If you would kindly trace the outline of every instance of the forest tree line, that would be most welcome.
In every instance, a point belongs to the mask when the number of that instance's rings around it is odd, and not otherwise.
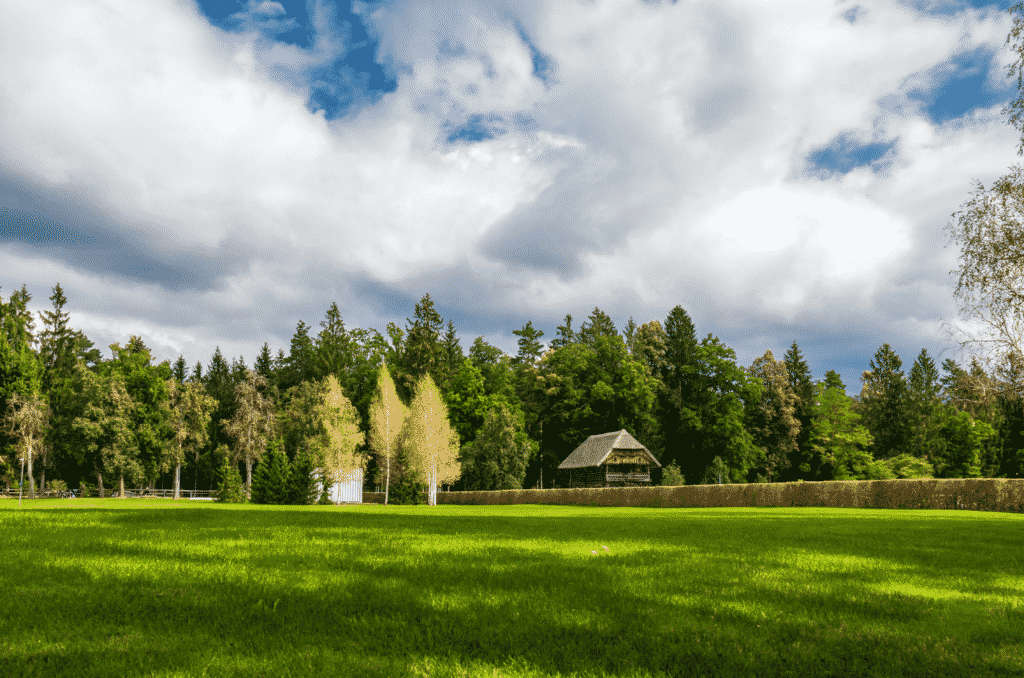
[[[303,469],[364,467],[364,490],[389,490],[394,502],[423,501],[430,477],[453,490],[487,490],[562,486],[566,479],[556,467],[590,435],[626,429],[663,464],[653,475],[655,485],[907,478],[1020,477],[1024,467],[1024,363],[1015,352],[988,374],[975,359],[966,369],[947,358],[940,369],[924,349],[907,369],[888,344],[881,345],[863,375],[860,395],[851,398],[835,370],[815,382],[795,341],[779,359],[769,350],[748,366],[738,365],[734,351],[710,334],[700,339],[688,314],[678,305],[665,318],[636,325],[631,317],[621,332],[598,307],[575,330],[568,314],[546,348],[531,321],[516,331],[519,351],[511,357],[479,336],[465,352],[450,320],[446,325],[426,293],[403,328],[389,322],[384,335],[373,329],[346,329],[337,305],[332,303],[317,331],[299,320],[288,353],[264,346],[250,367],[241,356],[228,361],[217,348],[207,363],[156,362],[140,337],[109,346],[113,356],[105,360],[84,333],[71,327],[59,283],[37,322],[27,307],[31,297],[24,286],[0,304],[0,408],[6,424],[0,438],[3,482],[17,488],[28,445],[34,462],[25,487],[133,487],[171,487],[177,476],[183,489],[213,489],[229,482],[228,468],[241,475],[247,488],[263,459]],[[432,433],[451,457],[428,469],[412,437],[394,435],[393,456],[383,458],[374,444],[373,407],[381,403],[385,380],[393,385],[394,407],[406,412],[432,388],[431,406],[447,429]],[[349,457],[325,464],[325,453],[350,446]]]

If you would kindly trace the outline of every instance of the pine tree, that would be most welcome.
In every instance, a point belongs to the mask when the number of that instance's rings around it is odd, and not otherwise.
[[[795,340],[784,356],[784,362],[788,374],[790,386],[796,397],[794,404],[796,421],[800,424],[797,439],[797,449],[791,460],[790,469],[781,475],[780,480],[810,479],[805,477],[799,469],[810,461],[813,451],[810,446],[811,421],[813,416],[815,387],[809,368],[801,353]]]
[[[631,355],[635,355],[633,351],[634,338],[636,333],[637,327],[632,317],[632,315],[628,320],[623,332],[623,336],[627,349]]]
[[[332,373],[341,384],[347,385],[353,363],[353,353],[352,340],[346,329],[337,304],[332,302],[324,320],[320,322],[321,329],[316,341],[315,350],[315,366],[308,378],[319,381],[325,378]]]
[[[399,385],[406,394],[411,396],[417,382],[424,374],[430,374],[436,384],[440,379],[439,370],[441,359],[441,348],[440,337],[443,320],[436,310],[429,294],[425,293],[420,302],[415,305],[414,320],[407,319],[407,337],[405,341],[403,367]]]
[[[220,486],[215,497],[216,501],[226,503],[246,503],[246,498],[244,485],[236,465],[230,461],[230,454],[226,445],[221,445],[215,453],[222,459],[219,475]]]
[[[187,365],[182,355],[179,355],[179,357],[175,362],[172,369],[172,376],[176,382],[180,385],[185,383],[187,378]]]
[[[565,325],[561,325],[556,328],[557,333],[555,338],[551,341],[551,348],[555,350],[578,342],[578,335],[571,329],[572,318],[571,314],[566,314],[564,321]]]
[[[289,476],[289,464],[283,449],[283,442],[279,439],[274,439],[268,443],[266,451],[259,463],[253,476],[249,495],[251,502],[261,504],[288,504],[290,499]]]
[[[908,391],[901,360],[886,342],[876,353],[869,365],[870,369],[862,374],[863,387],[861,398],[865,411],[864,423],[873,436],[875,458],[888,458],[909,450],[910,434],[908,423]]]
[[[594,310],[588,318],[586,322],[583,323],[577,337],[579,342],[596,349],[598,339],[602,337],[618,337],[619,335],[614,323],[609,316],[596,306]]]
[[[518,344],[518,354],[512,360],[513,367],[528,366],[536,366],[543,353],[543,347],[539,339],[544,335],[543,331],[533,328],[532,321],[528,321],[520,330],[514,330],[513,333],[519,337]]]
[[[456,333],[453,322],[449,319],[446,333],[441,346],[441,355],[439,371],[442,381],[438,384],[444,394],[449,393],[452,378],[459,370],[465,358]]]
[[[283,393],[296,385],[310,380],[311,376],[315,369],[316,354],[314,344],[308,333],[310,328],[301,319],[296,326],[296,330],[291,340],[290,354],[284,360],[284,365],[279,378],[279,388]]]
[[[315,473],[317,469],[317,465],[313,455],[309,450],[301,450],[292,462],[288,472],[287,495],[285,503],[299,505],[309,505],[317,502],[318,496]]]
[[[934,362],[928,354],[926,348],[922,350],[911,369],[907,410],[909,417],[910,448],[908,452],[917,457],[922,457],[930,462],[939,455],[942,442],[942,437],[939,430],[942,424],[941,395],[942,386]]]

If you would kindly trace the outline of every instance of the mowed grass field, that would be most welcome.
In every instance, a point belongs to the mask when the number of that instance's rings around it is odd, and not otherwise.
[[[42,500],[0,500],[0,676],[504,676],[508,677],[833,676],[1024,676],[1024,516],[991,512],[796,508],[651,509],[547,506],[255,506],[166,499]]]

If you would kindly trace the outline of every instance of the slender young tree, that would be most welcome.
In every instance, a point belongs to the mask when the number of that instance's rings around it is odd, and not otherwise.
[[[392,466],[397,454],[398,439],[408,414],[408,408],[402,403],[397,394],[394,382],[386,364],[382,362],[378,369],[376,391],[370,406],[370,442],[372,450],[377,455],[378,465],[385,470],[385,504],[387,506]]]
[[[39,393],[27,397],[15,392],[8,401],[4,420],[6,431],[17,439],[16,448],[26,461],[28,470],[30,490],[29,497],[35,498],[35,488],[33,470],[33,460],[40,451],[48,428],[49,408],[44,398]]]
[[[436,506],[436,491],[440,483],[456,479],[459,475],[457,459],[459,448],[459,436],[449,423],[447,410],[440,393],[429,374],[425,374],[417,384],[416,391],[403,432],[409,454],[409,464],[414,475],[426,480],[429,494],[428,505]]]
[[[174,444],[170,449],[164,464],[173,463],[175,468],[174,485],[174,500],[180,499],[180,476],[181,466],[187,452],[191,452],[198,464],[199,453],[209,442],[208,430],[210,421],[217,404],[213,398],[205,394],[205,388],[201,382],[191,382],[184,385],[173,379],[168,385],[171,396],[171,425],[174,432]],[[161,470],[165,473],[169,468],[165,466]]]
[[[323,422],[325,433],[324,439],[320,445],[320,455],[325,476],[335,484],[353,480],[360,469],[365,472],[365,461],[357,453],[358,448],[365,443],[366,436],[359,428],[359,413],[343,392],[335,376],[332,374],[327,377],[326,392],[318,411]]]
[[[247,369],[245,379],[236,386],[236,400],[237,408],[233,419],[220,421],[226,433],[236,441],[234,460],[244,459],[246,466],[246,497],[251,498],[252,472],[253,462],[259,459],[265,449],[268,439],[274,432],[275,418],[271,402],[259,394],[259,389],[266,386],[266,379]]]

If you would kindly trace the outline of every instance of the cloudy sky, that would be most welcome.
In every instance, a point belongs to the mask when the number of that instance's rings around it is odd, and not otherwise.
[[[664,317],[678,303],[692,316],[699,336],[714,333],[747,365],[769,348],[778,358],[796,339],[817,379],[836,368],[853,394],[879,345],[890,342],[908,367],[923,347],[935,356],[956,357],[940,321],[957,315],[951,275],[957,256],[943,229],[981,180],[987,187],[1016,163],[1019,134],[1000,110],[1016,97],[1016,80],[1007,79],[1011,2],[759,0],[562,0],[558,2],[278,0],[0,0],[0,295],[27,285],[41,311],[57,281],[64,287],[72,322],[102,348],[139,333],[159,358],[208,362],[215,347],[251,364],[263,342],[286,350],[299,319],[317,328],[331,302],[337,301],[347,327],[405,326],[422,294],[429,291],[445,321],[452,318],[465,350],[478,336],[514,355],[517,329],[531,319],[549,341],[568,312],[577,326],[597,305],[621,327]]]

